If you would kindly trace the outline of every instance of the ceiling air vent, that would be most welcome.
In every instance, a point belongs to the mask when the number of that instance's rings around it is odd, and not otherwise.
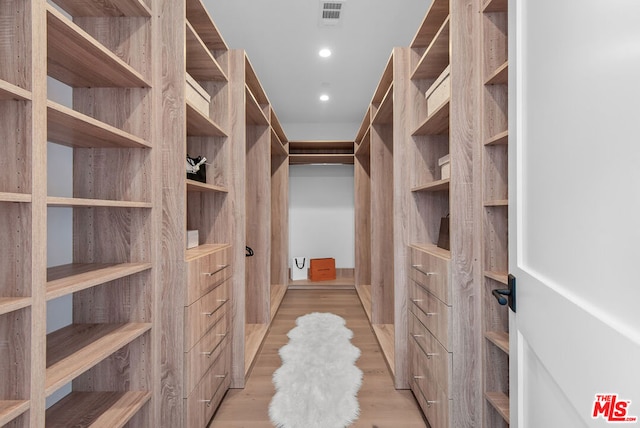
[[[342,17],[344,5],[345,1],[333,1],[329,2],[325,1],[320,1],[320,18],[319,22],[320,26],[325,27],[334,27],[340,25],[342,21]]]

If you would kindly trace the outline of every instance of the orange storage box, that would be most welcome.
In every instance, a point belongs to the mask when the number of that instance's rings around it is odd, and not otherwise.
[[[320,258],[318,259],[310,259],[310,263],[309,276],[311,281],[336,280],[335,258]]]

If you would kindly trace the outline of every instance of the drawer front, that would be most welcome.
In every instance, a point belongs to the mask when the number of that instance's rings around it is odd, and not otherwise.
[[[450,413],[453,407],[452,402],[446,395],[444,391],[438,388],[436,384],[425,378],[424,371],[420,369],[426,364],[426,358],[415,342],[410,343],[409,350],[410,358],[412,363],[410,366],[410,386],[428,421],[432,428],[449,428],[449,424],[452,418]]]
[[[446,305],[414,281],[410,280],[409,297],[410,301],[409,305],[411,317],[417,317],[427,328],[443,345],[447,350],[451,350],[450,344],[451,342],[449,325],[452,325],[451,319],[452,315],[451,307]]]
[[[224,351],[229,342],[230,333],[229,324],[229,305],[225,305],[220,309],[221,313],[219,319],[216,323],[202,338],[198,343],[185,354],[184,387],[184,391],[185,397],[190,394],[203,376],[211,366]]]
[[[422,376],[425,382],[435,384],[438,390],[442,390],[447,398],[452,398],[452,390],[451,386],[452,380],[451,373],[452,356],[424,326],[413,316],[411,316],[409,327],[409,340],[417,345],[416,352],[419,352],[423,362],[419,367],[416,367],[417,375]]]
[[[419,250],[415,248],[411,248],[411,278],[446,304],[451,306],[451,288],[449,285],[449,260],[444,259]]]
[[[215,412],[230,384],[230,346],[225,346],[224,350],[215,362],[211,368],[204,376],[200,382],[186,400],[186,404],[184,408],[185,413],[184,418],[186,427],[193,428],[205,427]]]
[[[220,318],[226,314],[221,309],[224,307],[230,307],[230,281],[225,281],[198,300],[191,305],[185,308],[185,313],[184,328],[185,332],[184,336],[185,340],[184,347],[184,352],[189,351]]]
[[[185,306],[189,306],[212,289],[231,276],[231,268],[229,260],[229,246],[211,254],[189,261],[187,268],[187,289]]]

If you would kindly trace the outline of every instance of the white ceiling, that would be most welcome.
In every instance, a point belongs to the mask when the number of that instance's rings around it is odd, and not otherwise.
[[[288,124],[333,124],[361,122],[394,46],[409,46],[429,6],[431,0],[346,0],[343,5],[341,24],[336,27],[320,26],[321,2],[317,0],[203,0],[229,48],[244,48],[286,133]],[[328,58],[320,58],[317,51],[328,46],[334,53]],[[319,101],[320,93],[326,93],[332,98],[324,103]]]

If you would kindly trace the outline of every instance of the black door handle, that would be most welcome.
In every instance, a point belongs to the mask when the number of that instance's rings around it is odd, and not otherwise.
[[[254,252],[252,248],[248,246],[246,246],[246,257],[250,257],[254,255]]]
[[[492,294],[498,301],[499,305],[507,305],[508,303],[510,309],[514,312],[516,312],[516,280],[514,275],[510,274],[508,276],[508,289],[496,289],[492,290]]]

